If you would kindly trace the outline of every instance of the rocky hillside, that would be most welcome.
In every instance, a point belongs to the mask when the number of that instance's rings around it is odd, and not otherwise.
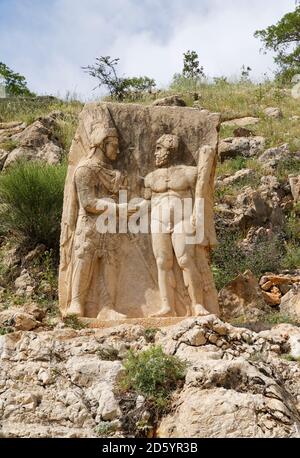
[[[223,322],[215,317],[188,320],[178,325],[158,331],[136,326],[122,326],[107,331],[86,329],[76,320],[62,321],[57,308],[58,233],[66,159],[82,105],[77,102],[63,102],[53,99],[0,103],[0,427],[4,437],[92,437],[97,436],[223,437],[299,437],[300,279],[300,104],[291,95],[290,88],[278,87],[271,83],[258,86],[250,84],[226,84],[204,85],[200,93],[164,93],[148,96],[136,102],[194,107],[222,113],[215,199],[216,222],[220,244],[212,255],[212,266],[219,294]],[[184,380],[180,380],[170,395],[170,403],[162,409],[137,390],[122,390],[119,385],[129,349],[143,351],[153,345],[162,347],[166,355],[174,355],[188,364]],[[43,189],[52,189],[53,183],[58,192],[50,197]]]
[[[1,432],[4,437],[194,437],[300,437],[300,367],[297,359],[300,355],[300,331],[298,327],[284,324],[275,326],[272,330],[256,333],[246,329],[230,326],[212,315],[204,318],[191,318],[175,326],[153,331],[151,340],[149,330],[142,327],[123,325],[112,329],[76,331],[61,325],[49,332],[40,327],[37,331],[25,332],[20,331],[0,337],[0,357],[1,361],[0,394]],[[141,352],[154,345],[149,340],[162,347],[166,355],[174,355],[187,362],[185,378],[170,395],[170,403],[162,412],[146,397],[133,390],[125,391],[120,388],[120,381],[124,373],[123,361],[130,349]],[[155,373],[148,374],[145,366],[143,376],[156,377]]]

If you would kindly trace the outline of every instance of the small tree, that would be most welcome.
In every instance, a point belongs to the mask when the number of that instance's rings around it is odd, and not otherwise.
[[[126,95],[134,94],[139,95],[143,92],[147,91],[150,92],[156,85],[155,80],[147,77],[136,77],[130,78],[118,77],[116,69],[120,59],[118,58],[113,59],[109,56],[103,56],[96,59],[95,65],[83,67],[81,68],[94,78],[98,79],[99,83],[94,89],[105,85],[108,88],[110,96],[119,100],[123,100]]]
[[[27,84],[25,77],[17,73],[12,70],[4,63],[0,62],[0,75],[3,79],[7,93],[11,96],[34,96],[34,94],[28,89]]]
[[[278,65],[280,70],[279,75],[285,80],[290,80],[295,74],[300,73],[300,6],[297,6],[294,12],[287,13],[276,25],[269,26],[265,29],[256,31],[254,36],[261,39],[264,45],[265,51],[270,50],[275,51],[277,54],[275,61]]]
[[[241,69],[240,83],[251,83],[250,74],[250,73],[252,70],[250,66],[247,66],[247,68],[244,64]]]
[[[185,78],[197,79],[202,77],[204,78],[205,77],[204,70],[203,66],[200,67],[198,55],[195,51],[192,51],[188,50],[187,52],[183,54],[184,58],[184,66],[182,74]]]

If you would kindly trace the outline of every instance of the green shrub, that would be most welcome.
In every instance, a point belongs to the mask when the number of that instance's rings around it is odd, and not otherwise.
[[[64,184],[66,172],[66,165],[53,166],[38,162],[19,162],[0,176],[0,232],[3,232],[18,240],[24,241],[33,246],[39,243],[43,243],[49,248],[58,251],[59,244],[61,213],[62,215],[63,196]]]
[[[184,379],[186,370],[186,363],[182,361],[175,356],[165,354],[160,346],[157,347],[153,346],[144,351],[136,353],[130,350],[128,356],[124,363],[125,373],[121,381],[121,386],[128,390],[132,390],[148,399],[153,400],[160,408],[167,401],[172,390],[176,389],[178,381]]]
[[[95,431],[98,437],[103,437],[103,438],[111,436],[114,432],[115,433],[118,429],[117,423],[112,422],[108,421],[101,421],[97,426],[95,429]]]
[[[224,231],[220,237],[220,243],[213,253],[213,262],[212,269],[218,291],[235,278],[239,274],[241,274],[247,270],[251,270],[254,275],[258,278],[267,271],[277,272],[282,268],[284,256],[284,252],[280,241],[275,237],[269,240],[262,241],[256,244],[254,249],[247,253],[239,244],[241,240],[239,233],[227,232]]]

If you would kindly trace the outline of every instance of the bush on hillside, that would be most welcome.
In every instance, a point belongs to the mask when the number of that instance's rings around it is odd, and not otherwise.
[[[33,246],[39,243],[45,244],[48,248],[58,252],[60,232],[60,224],[62,211],[64,183],[66,174],[66,165],[53,166],[38,162],[19,162],[0,176],[0,232],[6,234],[19,241],[25,241],[28,245]]]

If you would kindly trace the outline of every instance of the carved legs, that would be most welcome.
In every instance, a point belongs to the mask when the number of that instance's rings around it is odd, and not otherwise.
[[[79,258],[75,259],[73,268],[72,283],[72,291],[71,302],[69,307],[66,312],[66,315],[76,315],[83,318],[85,310],[84,309],[86,296],[90,285],[93,268],[94,261],[90,256],[86,256],[86,258]]]
[[[195,245],[189,244],[191,245],[186,244],[186,235],[179,233],[172,233],[172,240],[175,253],[178,263],[183,273],[184,281],[189,293],[191,299],[193,314],[195,316],[209,315],[210,313],[204,306],[204,300],[203,289],[204,287],[201,274],[199,272],[195,262]]]
[[[174,257],[172,243],[170,234],[156,233],[158,234],[152,234],[152,240],[153,250],[156,261],[158,272],[158,278],[161,300],[161,307],[160,311],[152,316],[159,317],[175,315],[175,292],[176,284],[173,269],[173,261]]]

